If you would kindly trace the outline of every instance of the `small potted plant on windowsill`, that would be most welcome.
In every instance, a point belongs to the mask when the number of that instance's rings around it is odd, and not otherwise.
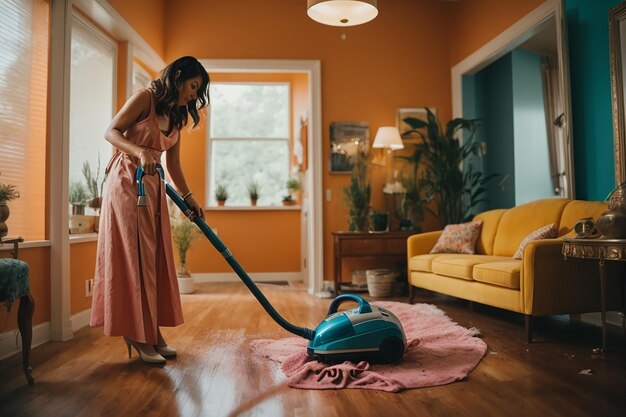
[[[296,205],[297,202],[295,201],[291,195],[287,195],[283,197],[282,202],[283,206],[292,206]]]
[[[90,231],[89,219],[84,215],[86,202],[88,198],[88,194],[83,183],[79,181],[71,183],[69,193],[69,202],[73,208],[70,216],[69,225],[70,233],[86,233]]]
[[[229,195],[227,190],[225,186],[219,184],[216,188],[215,193],[215,197],[218,203],[218,206],[224,206],[227,199],[228,199]]]
[[[298,194],[301,187],[300,181],[295,178],[291,178],[287,180],[286,185],[287,190],[292,199],[298,202],[300,199]]]
[[[6,184],[0,183],[0,238],[5,237],[8,233],[8,228],[5,222],[9,218],[10,211],[7,203],[15,199],[19,198],[19,193],[16,189],[16,186],[11,184]]]
[[[259,184],[255,181],[251,181],[247,186],[248,192],[252,206],[256,206],[257,205],[257,201],[259,197],[259,188],[260,188]]]

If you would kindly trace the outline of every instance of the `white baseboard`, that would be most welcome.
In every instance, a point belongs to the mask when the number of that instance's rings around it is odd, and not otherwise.
[[[22,345],[21,336],[19,333],[18,329],[14,329],[0,334],[0,360],[21,352]],[[44,322],[33,327],[31,349],[41,345],[51,340],[51,327],[50,322]]]
[[[74,315],[70,317],[71,323],[71,329],[73,333],[89,325],[90,319],[91,309],[86,309],[81,312]]]
[[[250,277],[256,282],[267,282],[290,281],[303,281],[306,279],[304,272],[297,271],[295,272],[279,272],[273,273],[269,272],[257,273],[249,273]],[[196,273],[192,274],[195,283],[231,282],[235,282],[240,281],[239,277],[233,272],[226,272],[224,273]]]

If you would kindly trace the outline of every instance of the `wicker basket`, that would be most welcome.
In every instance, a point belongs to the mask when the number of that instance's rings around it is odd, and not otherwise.
[[[366,275],[369,295],[373,297],[388,297],[393,295],[396,278],[396,274],[392,271],[387,269],[375,269],[373,270],[367,270]]]

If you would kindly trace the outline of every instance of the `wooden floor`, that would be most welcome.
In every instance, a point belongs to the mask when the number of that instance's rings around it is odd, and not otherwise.
[[[558,318],[539,320],[536,327],[537,342],[527,345],[521,316],[484,306],[470,307],[467,302],[419,291],[415,301],[436,304],[461,325],[480,329],[490,351],[465,381],[443,386],[409,390],[396,394],[362,390],[317,391],[292,389],[280,383],[280,370],[267,360],[250,353],[247,343],[256,338],[281,338],[289,335],[271,320],[241,283],[202,284],[195,294],[182,296],[186,324],[164,331],[167,340],[179,350],[179,356],[162,367],[147,366],[135,355],[129,360],[121,338],[104,337],[100,328],[83,328],[69,342],[49,342],[33,350],[31,359],[36,385],[27,387],[17,355],[0,362],[0,416],[51,416],[169,416],[391,416],[626,416],[626,344],[620,329],[614,329],[609,338],[610,351],[604,355],[591,354],[600,341],[599,328]],[[315,327],[324,315],[330,300],[321,300],[293,287],[269,285],[260,286],[278,311],[295,324]],[[591,369],[592,375],[579,375],[584,369]]]

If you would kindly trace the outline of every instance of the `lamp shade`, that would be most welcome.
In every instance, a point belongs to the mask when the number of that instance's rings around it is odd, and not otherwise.
[[[388,148],[393,150],[398,149],[403,149],[404,147],[398,128],[394,127],[380,127],[378,130],[372,146],[374,148]]]
[[[353,26],[365,23],[374,19],[378,15],[377,4],[377,0],[307,0],[307,13],[310,18],[320,23],[335,26]]]

